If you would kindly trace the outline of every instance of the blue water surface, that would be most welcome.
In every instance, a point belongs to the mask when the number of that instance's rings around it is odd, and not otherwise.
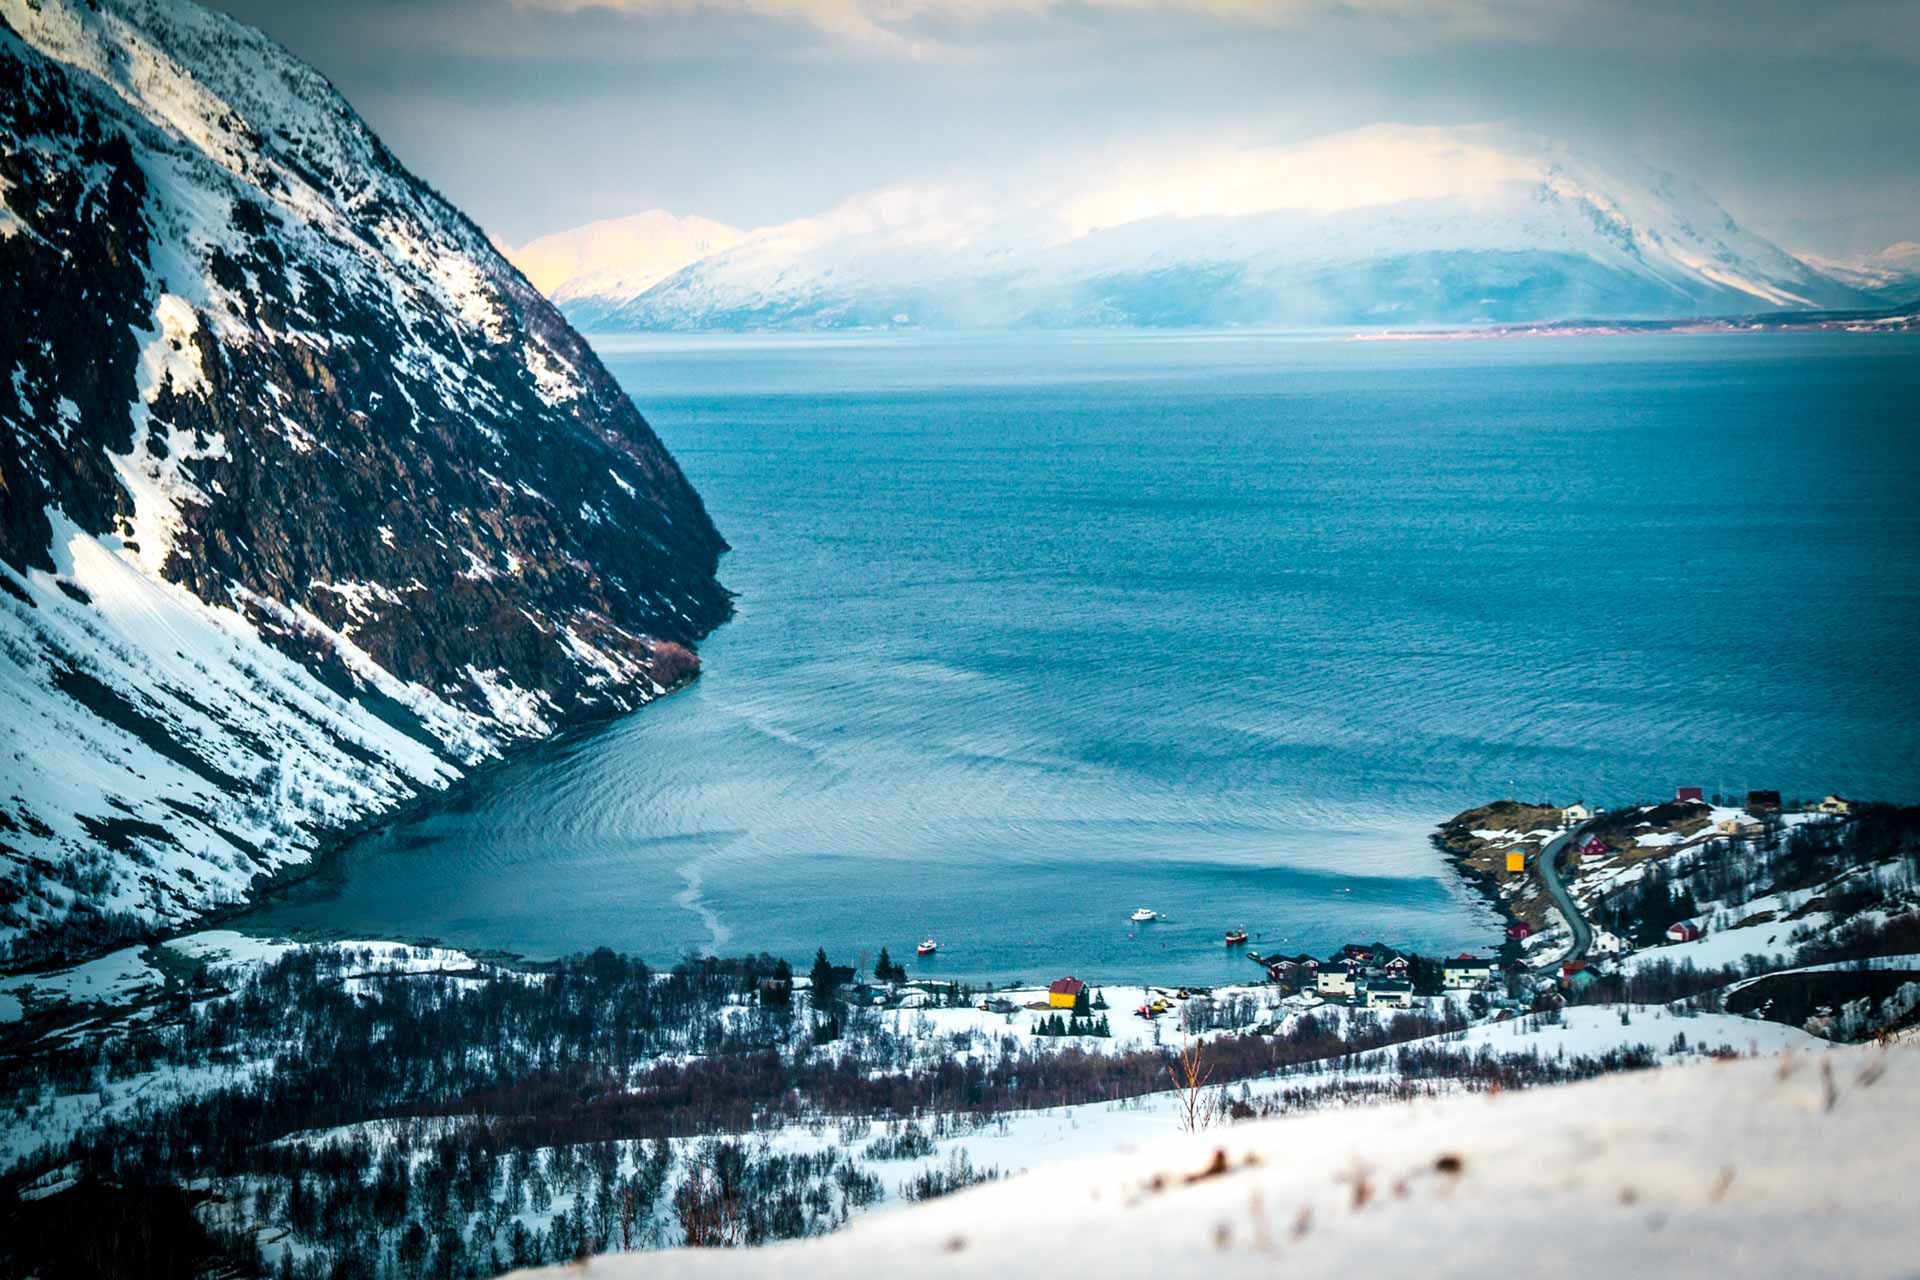
[[[608,339],[596,344],[696,484],[734,550],[722,567],[739,615],[706,643],[698,685],[629,718],[494,767],[445,803],[362,838],[324,874],[251,918],[251,927],[420,937],[546,956],[604,944],[667,961],[695,948],[855,960],[936,936],[942,951],[919,971],[979,978],[1219,981],[1258,973],[1219,937],[1234,925],[1289,951],[1372,937],[1434,952],[1492,944],[1496,919],[1428,843],[1433,826],[1461,808],[1509,794],[1607,804],[1666,795],[1678,784],[1920,798],[1920,339],[1894,335],[1773,335],[1390,342],[1279,335],[1029,335]],[[1168,919],[1138,928],[1126,916],[1144,904]]]

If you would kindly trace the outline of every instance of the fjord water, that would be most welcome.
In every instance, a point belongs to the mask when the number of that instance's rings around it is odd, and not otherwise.
[[[681,462],[735,549],[722,566],[740,612],[705,644],[702,680],[633,716],[487,769],[446,801],[357,840],[319,876],[254,915],[252,927],[412,937],[547,956],[604,944],[665,961],[697,948],[853,959],[935,936],[943,949],[918,971],[988,978],[1217,981],[1258,972],[1219,938],[1232,925],[1288,951],[1374,937],[1427,950],[1492,945],[1496,920],[1427,841],[1435,824],[1463,807],[1508,794],[1610,803],[1667,795],[1675,784],[1920,798],[1920,341],[1897,335],[1651,336],[1548,341],[1366,342],[1267,335],[614,339],[599,347]],[[1169,919],[1138,928],[1126,916],[1145,904]]]

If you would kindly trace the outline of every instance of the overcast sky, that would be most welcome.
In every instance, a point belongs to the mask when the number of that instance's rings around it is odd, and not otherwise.
[[[1283,142],[1366,124],[1504,122],[1608,153],[1624,151],[1698,180],[1737,216],[1792,249],[1849,255],[1920,236],[1920,9],[1917,0],[1820,0],[1708,4],[1525,0],[786,0],[214,0],[275,36],[330,77],[405,161],[510,244],[587,221],[659,207],[750,226],[802,216],[869,187],[1035,162],[1101,147],[1207,141]]]

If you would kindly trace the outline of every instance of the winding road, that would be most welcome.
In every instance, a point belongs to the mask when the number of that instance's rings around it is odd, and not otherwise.
[[[1567,923],[1572,934],[1572,943],[1558,963],[1564,964],[1584,959],[1593,941],[1592,927],[1575,905],[1560,876],[1557,860],[1561,850],[1567,843],[1580,835],[1586,824],[1581,824],[1548,842],[1536,856],[1535,865],[1551,899]]]

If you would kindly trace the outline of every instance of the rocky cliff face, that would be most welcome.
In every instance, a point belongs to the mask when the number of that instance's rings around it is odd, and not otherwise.
[[[404,169],[323,79],[259,33],[182,0],[0,0],[0,700],[0,958],[15,961],[179,919],[242,896],[257,875],[309,857],[329,830],[382,810],[520,739],[637,705],[693,675],[691,644],[729,613],[714,571],[725,545],[676,463],[580,338],[459,212]]]

